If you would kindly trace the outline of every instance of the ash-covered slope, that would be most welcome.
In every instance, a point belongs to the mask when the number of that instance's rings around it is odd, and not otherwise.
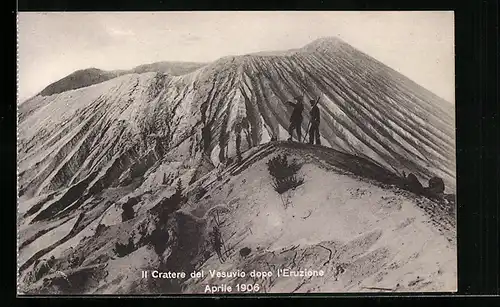
[[[53,226],[59,238],[41,236],[24,248],[33,253],[38,248],[54,244],[54,248],[46,250],[45,258],[56,257],[50,271],[38,278],[29,277],[27,272],[35,272],[25,253],[21,252],[23,293],[69,293],[106,294],[155,293],[206,293],[206,285],[232,285],[234,294],[236,284],[259,284],[259,293],[396,291],[396,292],[456,291],[456,261],[454,206],[419,197],[400,188],[401,179],[371,161],[322,147],[275,142],[259,146],[243,154],[241,163],[235,163],[223,170],[212,170],[181,192],[185,197],[176,197],[172,186],[162,184],[161,177],[156,174],[170,163],[164,159],[154,171],[146,176],[148,180],[156,180],[157,189],[123,187],[100,195],[83,214]],[[283,154],[289,163],[299,165],[295,176],[303,182],[279,195],[273,187],[274,176],[267,162]],[[186,273],[188,277],[180,280],[141,278],[142,270]],[[292,270],[323,270],[323,277],[277,277],[277,270],[285,268]],[[219,260],[210,242],[210,232],[214,226],[219,228],[223,241],[223,261]],[[221,272],[247,272],[246,276],[218,278],[210,277],[210,270]],[[249,275],[252,270],[273,272],[270,278],[253,278]],[[188,278],[192,271],[204,271],[204,277],[197,279]],[[124,213],[128,204],[132,214]],[[114,204],[113,197],[122,199]]]
[[[302,94],[310,98],[321,95],[320,106],[322,118],[320,129],[324,144],[353,154],[368,157],[396,172],[412,172],[425,181],[435,175],[444,179],[447,187],[453,191],[455,186],[454,108],[397,73],[339,40],[319,40],[303,48],[300,53],[290,56],[248,56],[223,58],[190,74],[179,76],[149,73],[127,75],[88,87],[45,97],[35,97],[30,103],[43,106],[27,116],[20,110],[19,154],[21,192],[29,191],[35,195],[69,186],[86,178],[95,170],[101,170],[106,163],[144,154],[156,144],[164,149],[171,149],[183,143],[193,153],[207,152],[216,164],[246,149],[273,139],[285,139],[290,111],[284,102]],[[303,125],[305,130],[308,123],[307,114]],[[310,107],[306,105],[306,114]]]
[[[216,204],[226,204],[227,210],[220,213],[220,227],[227,253],[222,263],[215,255],[197,264],[196,271],[243,272],[261,271],[272,272],[273,276],[266,278],[256,278],[251,276],[218,278],[206,274],[203,278],[186,280],[183,291],[187,293],[204,293],[207,285],[259,284],[259,293],[354,292],[374,292],[456,291],[456,264],[455,225],[453,205],[433,202],[416,196],[400,188],[401,180],[369,161],[328,149],[319,149],[313,146],[298,146],[285,143],[263,146],[250,155],[242,164],[228,169],[221,184],[217,182],[207,189],[207,195],[196,206],[194,212],[199,214]],[[266,163],[280,155],[286,157],[288,162],[298,165],[297,178],[304,182],[297,187],[289,190],[280,195],[273,188],[273,177]],[[301,270],[324,270],[324,277],[297,276],[289,277],[277,276],[278,269]]]
[[[173,185],[180,181],[185,189],[190,190],[216,166],[229,165],[249,150],[269,141],[288,138],[286,130],[291,109],[283,102],[303,93],[308,100],[320,96],[322,144],[369,161],[393,176],[402,172],[413,173],[423,181],[435,175],[443,178],[448,193],[453,193],[455,188],[454,111],[452,106],[384,65],[337,39],[321,39],[288,55],[225,57],[190,73],[177,76],[156,72],[127,74],[96,84],[47,96],[37,96],[20,106],[18,136],[19,200],[18,204],[19,262],[22,275],[29,272],[37,260],[52,254],[63,258],[68,249],[87,236],[93,236],[93,229],[102,223],[120,224],[105,236],[121,238],[128,235],[124,228],[137,226],[137,221],[121,220],[122,206],[134,206],[135,216],[147,220],[150,209],[158,210],[167,204]],[[101,248],[111,257],[115,241],[107,240]],[[87,255],[87,261],[77,267],[108,261],[105,255],[99,261]],[[309,105],[306,106],[303,128],[307,126]],[[246,193],[243,189],[234,193]]]

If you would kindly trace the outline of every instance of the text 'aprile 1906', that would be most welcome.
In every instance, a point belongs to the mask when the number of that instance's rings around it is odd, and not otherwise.
[[[141,271],[141,278],[164,279],[177,279],[181,280],[192,279],[197,279],[204,282],[204,293],[258,292],[262,289],[257,279],[281,278],[308,277],[322,277],[326,273],[322,270],[302,269],[296,270],[285,268],[274,271],[260,271],[254,270],[246,272],[239,270],[232,271],[204,270],[194,271],[187,273],[182,271],[178,272],[153,270],[145,270]],[[248,278],[248,284],[240,279]],[[218,279],[224,283],[217,283]]]

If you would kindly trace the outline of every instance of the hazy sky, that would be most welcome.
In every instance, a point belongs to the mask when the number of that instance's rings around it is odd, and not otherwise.
[[[260,51],[299,48],[320,37],[336,36],[405,75],[448,101],[454,103],[454,12],[292,12],[213,12],[111,13],[18,13],[18,42],[19,100],[22,101],[36,94],[49,84],[62,78],[76,70],[92,67],[103,69],[128,69],[139,65],[160,61],[192,61],[209,62],[228,55],[237,55]]]

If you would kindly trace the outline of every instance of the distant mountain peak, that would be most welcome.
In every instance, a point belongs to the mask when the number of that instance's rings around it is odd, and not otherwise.
[[[88,86],[106,81],[116,77],[117,75],[116,73],[110,72],[95,68],[89,68],[85,69],[78,70],[63,78],[51,84],[41,91],[40,94],[42,96],[49,96],[55,94]]]
[[[318,44],[332,44],[345,43],[344,41],[337,37],[333,36],[329,36],[325,37],[322,37],[315,40],[310,43],[309,44],[309,45]]]
[[[109,80],[126,74],[154,72],[167,73],[171,75],[181,75],[189,73],[198,69],[206,65],[205,63],[189,62],[165,62],[167,61],[141,65],[129,70],[120,70],[108,71],[92,67],[75,71],[67,76],[49,85],[38,94],[42,96],[47,96],[81,88],[104,82]]]
[[[339,38],[331,36],[327,37],[322,37],[315,40],[309,43],[301,48],[294,49],[280,50],[275,50],[255,52],[243,55],[244,57],[255,56],[289,56],[294,55],[301,51],[306,51],[310,52],[320,50],[325,50],[333,48],[340,45],[345,45],[346,43]]]
[[[90,72],[104,72],[104,70],[94,67],[88,67],[90,68],[82,69],[78,70],[72,73],[73,74],[87,72],[87,73]]]
[[[317,39],[306,45],[302,48],[302,50],[309,51],[332,51],[339,47],[339,46],[346,45],[344,41],[339,38],[335,37],[323,37]]]

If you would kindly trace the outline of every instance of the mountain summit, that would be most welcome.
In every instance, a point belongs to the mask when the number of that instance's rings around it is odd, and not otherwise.
[[[43,256],[55,255],[60,270],[78,272],[108,264],[115,268],[125,265],[112,255],[122,255],[122,250],[138,251],[135,268],[145,265],[140,259],[157,259],[163,268],[188,270],[199,266],[203,254],[198,247],[186,250],[173,248],[192,239],[171,234],[171,229],[192,229],[200,240],[207,236],[202,216],[212,205],[249,196],[246,188],[250,185],[256,198],[253,204],[248,197],[243,207],[256,215],[267,214],[261,200],[268,197],[257,190],[265,157],[258,150],[272,147],[277,141],[286,139],[291,110],[287,103],[299,95],[306,100],[302,128],[307,129],[311,99],[319,98],[321,117],[320,133],[324,147],[288,148],[285,152],[305,165],[314,164],[314,172],[304,172],[305,182],[316,182],[320,172],[334,185],[347,175],[350,188],[358,179],[370,181],[362,186],[381,197],[377,208],[384,211],[383,197],[396,197],[404,208],[422,203],[413,196],[398,196],[405,187],[380,178],[400,178],[403,173],[412,173],[421,183],[435,177],[442,178],[447,194],[455,191],[454,111],[452,106],[399,73],[336,38],[323,38],[296,50],[284,53],[224,57],[212,63],[179,68],[177,75],[146,66],[135,71],[111,76],[98,70],[91,72],[97,77],[73,87],[73,77],[56,82],[55,89],[34,97],[19,106],[18,155],[19,183],[20,267],[27,284],[38,290],[42,281],[25,276]],[[374,229],[386,224],[378,221],[391,215],[368,216],[369,226],[356,228],[359,233],[369,235],[373,245],[381,235]],[[311,239],[312,233],[296,231],[297,238],[282,239],[279,244],[319,244],[328,237]],[[320,195],[310,209],[312,214],[324,203],[346,202],[344,196]],[[158,232],[171,256],[145,248]],[[83,291],[113,291],[101,277],[94,277],[100,282]],[[241,202],[228,209],[235,220],[247,222],[238,210]],[[284,227],[292,217],[279,214],[269,219]],[[418,225],[428,220],[412,209],[408,209]],[[244,244],[256,244],[267,235],[264,231]],[[387,247],[382,253],[386,260],[392,258],[395,247]],[[167,289],[197,288],[188,284],[170,284]],[[449,244],[437,230],[434,244]],[[291,202],[302,208],[305,199],[291,197]],[[351,246],[332,235],[333,245]],[[66,260],[69,254],[80,259],[70,265]],[[428,234],[433,233],[427,226],[414,226]],[[370,177],[371,171],[385,175],[375,178]],[[317,170],[323,167],[332,174],[326,175]],[[93,256],[80,254],[86,250],[95,252]],[[155,234],[150,232],[155,223],[159,230]],[[329,151],[319,156],[315,149]],[[258,167],[254,171],[247,169],[250,164]],[[156,220],[149,216],[163,212]],[[221,184],[231,182],[232,189]],[[398,213],[397,221],[405,216]],[[382,191],[375,187],[384,184]],[[334,190],[341,193],[341,185]],[[431,208],[433,200],[426,201]]]

